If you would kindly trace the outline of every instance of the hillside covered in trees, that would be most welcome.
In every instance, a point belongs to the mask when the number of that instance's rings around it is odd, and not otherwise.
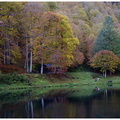
[[[57,72],[66,71],[70,68],[78,67],[84,64],[90,67],[96,68],[102,71],[106,76],[106,71],[114,72],[116,68],[120,69],[119,65],[120,51],[120,16],[120,2],[0,2],[0,17],[1,15],[0,24],[0,64],[8,65],[10,64],[25,68],[27,72],[35,71],[36,67],[40,64],[41,68],[41,73],[43,73],[43,68],[46,63],[53,72]]]

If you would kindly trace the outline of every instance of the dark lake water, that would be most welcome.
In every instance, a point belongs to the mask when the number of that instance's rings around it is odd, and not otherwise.
[[[43,89],[45,90],[38,89],[22,91],[21,90],[12,92],[1,92],[0,95],[0,118],[120,118],[120,90],[118,89],[107,89],[99,90],[98,88],[98,91],[94,89],[88,90],[82,90],[78,88],[63,88],[61,89]]]

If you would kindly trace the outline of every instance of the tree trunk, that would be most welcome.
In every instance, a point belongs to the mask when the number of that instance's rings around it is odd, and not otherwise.
[[[104,71],[103,73],[103,78],[104,76]]]
[[[30,72],[32,72],[32,41],[31,39],[30,44],[31,49],[30,54]],[[33,25],[32,13],[31,16],[31,20],[30,29],[32,29]]]
[[[26,60],[25,58],[24,68],[26,69]]]
[[[43,59],[42,57],[41,68],[41,74],[43,74]]]
[[[7,59],[6,57],[6,63],[9,64],[9,44],[7,40],[6,44],[7,42],[6,49],[6,55]]]
[[[26,66],[27,72],[29,72],[29,68],[27,67],[29,67],[28,64],[28,37],[26,32]]]
[[[10,39],[12,38],[8,37],[10,38],[8,42],[8,64],[10,64]]]
[[[31,48],[30,59],[30,72],[32,72],[32,46]]]
[[[107,75],[106,70],[105,69],[105,79]]]
[[[5,46],[6,42],[4,40],[4,64],[6,64],[6,47]]]
[[[110,75],[112,75],[112,72],[110,70]]]

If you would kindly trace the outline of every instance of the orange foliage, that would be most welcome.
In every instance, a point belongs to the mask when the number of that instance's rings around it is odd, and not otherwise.
[[[74,55],[73,66],[75,66],[79,65],[83,63],[85,58],[82,52],[81,53],[77,47],[74,52]]]

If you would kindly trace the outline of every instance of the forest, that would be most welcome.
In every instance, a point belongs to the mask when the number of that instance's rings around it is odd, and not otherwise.
[[[71,69],[75,69],[85,67],[102,72],[105,77],[106,77],[107,72],[111,74],[115,72],[115,70],[119,71],[120,69],[120,15],[120,2],[0,2],[0,66],[1,72],[6,73],[10,70],[11,71],[17,71],[21,68],[26,70],[26,72],[30,73],[38,71],[39,68],[42,75],[44,72],[44,66],[46,65],[48,69],[55,73],[62,73]]]

